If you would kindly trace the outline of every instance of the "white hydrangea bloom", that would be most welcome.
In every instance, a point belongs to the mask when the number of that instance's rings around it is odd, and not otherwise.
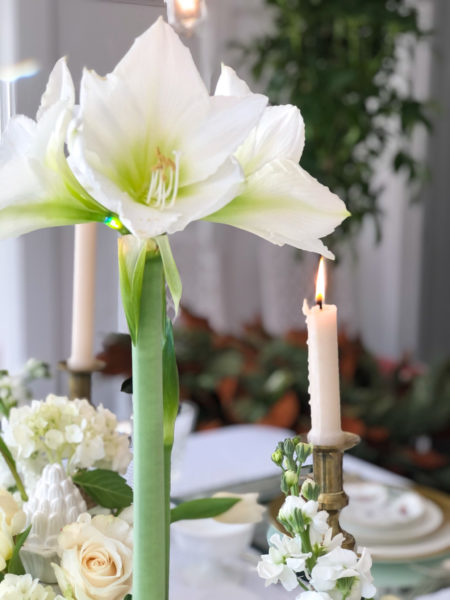
[[[8,420],[3,418],[4,439],[16,460],[19,471],[23,478],[28,489],[32,489],[46,464],[56,462],[63,464],[69,475],[82,468],[103,468],[125,473],[131,458],[128,437],[117,432],[117,420],[114,414],[102,406],[94,407],[86,400],[77,400],[70,401],[66,398],[49,395],[45,401],[33,400],[30,405],[12,409]],[[4,468],[2,463],[0,470],[0,482]]]
[[[0,584],[0,600],[64,600],[61,595],[56,596],[51,587],[41,585],[37,579],[33,580],[32,576],[28,574],[19,576],[11,574],[6,574],[4,579]]]
[[[303,552],[301,540],[297,537],[292,538],[275,534],[270,539],[270,543],[269,554],[262,556],[260,561],[257,566],[258,575],[265,580],[265,585],[275,584],[279,581],[288,592],[294,589],[299,585],[296,573],[304,572],[306,560],[311,555]]]

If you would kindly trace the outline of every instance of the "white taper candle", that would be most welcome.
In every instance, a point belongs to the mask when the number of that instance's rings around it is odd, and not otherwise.
[[[95,297],[96,229],[96,223],[75,225],[74,262],[73,291],[72,337],[71,355],[68,361],[68,367],[75,371],[91,370],[95,365],[95,358],[93,352]]]
[[[324,289],[317,294],[317,305],[310,308],[305,299],[303,305],[303,312],[306,317],[308,333],[308,353],[309,387],[311,414],[311,429],[308,435],[309,442],[316,445],[333,445],[341,443],[343,436],[341,425],[338,353],[337,322],[337,309],[335,305],[324,304]]]

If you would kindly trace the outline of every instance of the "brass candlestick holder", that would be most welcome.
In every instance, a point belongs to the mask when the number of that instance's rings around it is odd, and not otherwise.
[[[313,445],[313,470],[315,482],[320,486],[321,492],[318,499],[319,505],[319,509],[327,511],[330,514],[328,522],[333,532],[333,536],[339,533],[344,535],[343,548],[354,550],[355,544],[355,540],[353,536],[340,528],[339,518],[340,512],[348,503],[348,497],[343,489],[343,455],[344,451],[353,447],[360,442],[360,438],[358,435],[346,432],[343,432],[343,438],[341,443],[333,446],[329,446]]]
[[[106,364],[101,361],[96,361],[90,369],[78,370],[71,369],[68,365],[67,361],[61,361],[58,365],[60,369],[68,373],[69,400],[73,400],[77,398],[86,399],[92,404],[92,375],[97,372],[100,372]]]

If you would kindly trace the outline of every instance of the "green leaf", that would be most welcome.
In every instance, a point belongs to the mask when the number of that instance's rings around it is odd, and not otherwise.
[[[171,509],[171,523],[181,520],[211,518],[220,515],[228,510],[241,500],[240,498],[223,497],[219,498],[203,498],[190,501],[184,502]]]
[[[143,277],[147,247],[147,242],[139,239],[132,235],[126,235],[119,238],[118,243],[119,271],[121,293],[124,310],[133,344],[136,344],[138,329],[142,288]]]
[[[165,278],[173,300],[176,315],[178,311],[182,293],[182,284],[178,269],[174,259],[167,234],[155,238],[159,248],[163,265]]]
[[[124,478],[114,471],[103,469],[96,469],[89,471],[78,471],[72,478],[74,483],[84,490],[95,502],[104,507],[111,509],[121,509],[130,506],[133,501],[133,493],[132,489],[126,482]]]
[[[12,555],[11,559],[8,561],[7,572],[11,574],[20,575],[25,575],[25,570],[21,561],[19,552],[26,540],[31,530],[31,525],[21,533],[15,536],[15,544]]]
[[[164,423],[164,446],[173,446],[175,422],[178,413],[179,401],[179,382],[175,351],[172,323],[168,317],[166,317],[165,332],[165,338],[163,348],[163,399],[164,411],[163,415]]]

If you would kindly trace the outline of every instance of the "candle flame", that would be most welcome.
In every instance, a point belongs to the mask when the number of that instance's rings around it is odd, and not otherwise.
[[[201,0],[175,0],[175,7],[178,18],[201,18]]]
[[[323,257],[320,258],[316,281],[316,302],[322,309],[322,305],[325,300],[325,270],[324,261]]]

